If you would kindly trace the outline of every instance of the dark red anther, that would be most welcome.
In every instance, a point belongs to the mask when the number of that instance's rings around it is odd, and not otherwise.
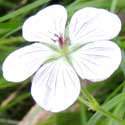
[[[59,35],[55,34],[54,33],[55,39],[51,38],[54,42],[58,42],[60,47],[63,48],[63,47],[65,43],[64,44],[64,39],[61,33]],[[57,38],[57,39],[56,40],[56,38]]]
[[[62,36],[61,34],[58,38],[59,44],[62,49],[64,42],[64,41]]]

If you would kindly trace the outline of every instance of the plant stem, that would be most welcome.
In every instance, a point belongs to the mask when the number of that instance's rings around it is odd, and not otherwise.
[[[105,110],[100,106],[97,108],[97,112],[98,111],[104,114],[104,115],[117,121],[121,124],[119,125],[125,125],[125,122],[120,118],[109,112]]]
[[[118,1],[119,0],[112,0],[112,2],[111,6],[110,11],[114,13],[115,12]]]
[[[114,119],[114,120],[119,122],[120,124],[121,125],[125,125],[125,121],[113,114],[107,111],[103,108],[102,108],[95,98],[90,94],[86,87],[85,86],[82,90],[82,92],[84,96],[83,97],[79,97],[79,101],[84,104],[88,106],[91,110],[97,111],[110,118]]]

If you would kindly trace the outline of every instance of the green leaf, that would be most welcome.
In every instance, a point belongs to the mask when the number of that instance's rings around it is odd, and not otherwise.
[[[56,124],[59,125],[81,125],[80,118],[80,113],[78,112],[59,112],[61,113],[57,113],[56,116]]]
[[[108,111],[112,109],[114,107],[120,103],[120,102],[125,100],[125,92],[120,94],[119,94],[106,103],[102,105],[102,108]],[[96,125],[96,123],[100,118],[102,115],[101,113],[97,112],[90,118],[89,122],[88,120],[88,125]]]
[[[18,104],[23,101],[23,100],[27,98],[31,95],[30,92],[25,92],[27,93],[24,93],[18,96],[17,98],[7,105],[3,107],[0,107],[0,111],[4,111],[11,108],[12,107]]]
[[[25,14],[38,7],[48,2],[49,1],[51,0],[38,0],[36,1],[21,8],[13,12],[11,12],[8,14],[2,17],[0,17],[0,22],[7,21],[5,20],[11,19],[15,17],[25,13]]]

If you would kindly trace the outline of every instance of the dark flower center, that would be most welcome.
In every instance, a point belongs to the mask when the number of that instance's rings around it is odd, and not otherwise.
[[[54,37],[51,39],[55,42],[59,42],[58,43],[60,47],[61,48],[62,48],[66,45],[68,45],[69,41],[69,39],[68,38],[64,39],[63,35],[60,33],[59,35],[55,34],[54,33]]]

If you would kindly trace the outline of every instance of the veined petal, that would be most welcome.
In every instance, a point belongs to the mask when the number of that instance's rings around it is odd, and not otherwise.
[[[43,63],[43,62],[47,60],[49,56],[50,56],[55,53],[54,52],[54,51],[49,48],[46,46],[39,43],[34,43],[36,44],[29,45],[20,49],[17,50],[9,55],[5,60],[3,64],[3,68],[2,66],[4,78],[9,81],[15,82],[19,82],[24,80],[31,76]]]
[[[35,41],[49,43],[54,42],[51,40],[56,40],[58,35],[62,35],[63,36],[64,34],[66,21],[67,19],[67,14],[66,10],[63,6],[59,5],[53,5],[48,7],[44,9],[43,9],[40,11],[35,15],[28,18],[24,23],[22,31],[23,33],[23,37],[28,41]]]
[[[90,42],[102,40],[109,40],[117,36],[120,31],[121,27],[121,22],[117,15],[116,15],[112,13],[107,11],[108,10],[94,8],[90,7],[86,7],[88,8],[84,8],[76,12],[73,16],[69,25],[69,36],[72,44],[75,43],[86,44],[84,43]]]
[[[121,52],[119,47],[114,43],[110,41],[99,41],[97,42],[89,43],[73,53],[72,52],[71,58],[72,56],[72,64],[74,68],[78,74],[82,79],[87,79],[93,81],[101,81],[106,79],[117,69],[120,64],[121,60]]]
[[[56,112],[64,110],[71,105],[72,105],[79,95],[80,91],[80,82],[78,77],[75,72],[69,64],[61,58],[62,59],[57,60],[53,62],[48,63],[42,66],[33,78],[32,86],[31,88],[31,92],[34,99],[37,103],[45,109],[49,111]]]

